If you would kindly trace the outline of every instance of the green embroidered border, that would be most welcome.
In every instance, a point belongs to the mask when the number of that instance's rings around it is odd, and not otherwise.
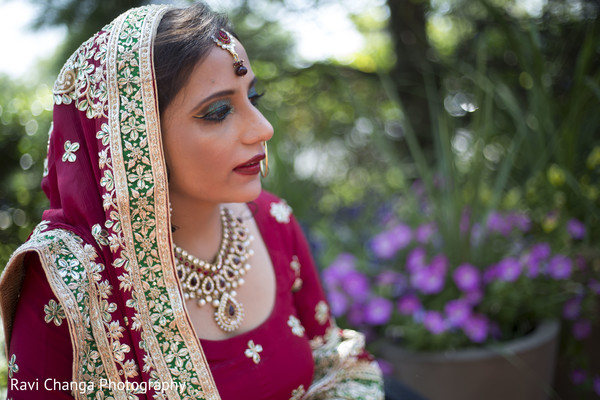
[[[169,379],[180,384],[178,393],[171,389],[165,391],[169,398],[218,398],[218,394],[198,341],[194,336],[184,312],[183,302],[174,275],[172,255],[169,250],[168,219],[166,203],[166,179],[161,162],[158,157],[162,158],[157,105],[154,87],[151,55],[154,35],[160,16],[166,9],[154,7],[143,7],[128,13],[119,31],[117,48],[115,77],[119,96],[119,113],[109,113],[110,128],[112,132],[111,143],[118,208],[129,267],[122,276],[133,286],[132,300],[126,305],[133,307],[140,316],[133,325],[141,330],[143,340],[139,346],[152,356],[151,384],[163,382]],[[155,198],[160,199],[160,204],[155,204]],[[109,88],[112,83],[109,72]]]
[[[113,353],[102,321],[111,320],[111,314],[117,307],[112,303],[108,303],[102,294],[102,273],[105,265],[93,261],[98,257],[95,250],[90,244],[84,244],[80,237],[69,231],[59,229],[47,231],[47,221],[42,221],[35,230],[30,239],[15,252],[6,268],[12,267],[12,263],[20,263],[26,251],[35,251],[39,256],[48,281],[54,293],[63,307],[68,321],[73,349],[73,381],[78,382],[93,382],[93,391],[88,384],[83,391],[74,393],[76,399],[127,399],[126,393],[122,391],[113,392],[101,382],[120,382],[119,374],[113,360]]]

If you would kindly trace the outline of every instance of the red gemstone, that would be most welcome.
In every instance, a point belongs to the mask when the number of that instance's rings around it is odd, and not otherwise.
[[[220,41],[225,44],[229,44],[231,41],[229,36],[225,31],[221,30],[220,30],[218,34],[219,38]]]
[[[232,317],[235,315],[235,310],[234,306],[230,304],[228,310],[229,315]]]

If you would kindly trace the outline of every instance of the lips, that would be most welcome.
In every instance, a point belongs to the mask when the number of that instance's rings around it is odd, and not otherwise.
[[[260,154],[255,156],[249,160],[235,167],[232,171],[245,175],[254,175],[260,173],[260,161],[265,158],[265,154]]]

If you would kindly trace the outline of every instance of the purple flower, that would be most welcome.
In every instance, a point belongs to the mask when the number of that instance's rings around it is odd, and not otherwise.
[[[600,395],[600,378],[599,376],[595,376],[593,380],[593,387],[595,392],[599,397]]]
[[[570,376],[573,383],[577,385],[580,385],[584,383],[586,379],[586,373],[584,370],[576,368],[572,371]]]
[[[489,331],[489,323],[487,319],[484,315],[472,313],[467,319],[464,323],[462,327],[463,331],[470,340],[475,343],[483,343],[487,338]]]
[[[406,282],[405,276],[398,272],[390,270],[384,270],[376,276],[375,281],[378,286],[392,286],[396,285],[405,286]]]
[[[398,300],[397,304],[397,308],[400,314],[405,315],[412,315],[418,310],[422,308],[421,302],[417,296],[413,294],[408,294],[403,296]]]
[[[531,219],[527,215],[523,213],[516,212],[511,214],[508,218],[512,226],[515,227],[522,232],[528,232],[531,227]]]
[[[468,230],[470,226],[471,216],[471,212],[469,208],[465,208],[462,213],[461,216],[459,227],[462,234],[467,233]]]
[[[393,309],[393,305],[391,301],[385,298],[379,297],[374,297],[368,301],[364,309],[364,320],[367,324],[374,325],[380,325],[384,324],[388,322],[391,316]]]
[[[501,213],[494,211],[489,214],[487,221],[487,228],[492,232],[499,233],[504,236],[508,236],[512,228],[507,217],[506,219]]]
[[[404,224],[400,223],[399,224],[388,230],[378,234],[371,240],[370,245],[371,249],[376,256],[381,259],[392,259],[398,251],[406,247],[412,241],[412,231],[410,227]]]
[[[436,231],[436,227],[435,223],[431,222],[427,223],[421,225],[416,229],[415,234],[416,241],[422,244],[428,243],[431,238]]]
[[[407,246],[412,240],[413,233],[411,228],[407,225],[400,223],[389,230],[389,232],[392,237],[393,243],[397,251],[401,250]]]
[[[328,267],[324,269],[323,274],[323,280],[326,287],[330,290],[334,288],[340,284],[342,278],[346,276],[350,272],[355,270],[355,258],[352,254],[348,253],[340,253]]]
[[[441,292],[444,286],[445,280],[445,273],[442,272],[431,266],[420,270],[411,276],[411,284],[414,288],[419,290],[425,294],[435,294]]]
[[[564,255],[558,254],[553,257],[549,262],[547,268],[547,273],[553,278],[557,280],[561,280],[569,278],[571,274],[572,268],[572,262],[569,258]]]
[[[591,279],[588,286],[596,295],[600,294],[600,282],[594,279]]]
[[[449,262],[446,256],[442,254],[437,254],[432,260],[430,264],[430,268],[441,274],[445,274],[447,271],[449,264]]]
[[[479,270],[475,267],[468,263],[464,263],[457,267],[453,273],[453,277],[454,281],[459,289],[464,292],[472,291],[479,288],[480,283],[481,279]]]
[[[543,242],[542,243],[538,243],[531,247],[530,256],[539,261],[543,260],[550,256],[551,252],[550,244]]]
[[[487,284],[497,279],[498,275],[498,270],[497,265],[491,265],[484,271],[482,279],[483,279],[483,282]]]
[[[356,271],[350,271],[347,275],[343,277],[341,284],[346,294],[358,302],[362,302],[367,299],[370,293],[370,288],[369,281],[366,275],[360,272]]]
[[[437,335],[445,331],[446,329],[445,325],[444,320],[440,312],[434,311],[426,311],[423,323],[427,330],[428,330],[435,335]]]
[[[389,231],[385,231],[378,234],[370,241],[370,247],[373,252],[378,258],[387,260],[393,258],[397,250],[392,236]]]
[[[365,315],[363,306],[360,304],[354,304],[350,309],[347,314],[347,319],[350,324],[354,326],[358,326],[362,324],[364,321],[364,317]]]
[[[332,316],[339,317],[345,314],[348,308],[348,298],[343,294],[335,290],[328,291],[328,299],[331,310]]]
[[[533,257],[529,254],[522,257],[523,261],[522,263],[524,268],[526,272],[527,277],[531,278],[535,278],[539,275],[540,271],[540,266],[541,262]]]
[[[572,329],[573,336],[578,340],[582,340],[588,337],[591,333],[592,328],[590,320],[580,319],[573,324]]]
[[[516,281],[519,277],[521,273],[522,267],[519,261],[514,258],[510,257],[500,261],[497,265],[497,276],[500,281],[512,282]]]
[[[410,273],[414,273],[419,270],[424,268],[426,265],[426,253],[425,249],[421,247],[417,247],[408,253],[406,264],[406,268]]]
[[[563,318],[570,320],[574,320],[580,315],[581,307],[581,300],[578,296],[569,300],[564,304],[563,311]]]
[[[472,311],[471,305],[465,300],[459,299],[455,300],[449,301],[446,305],[444,310],[446,315],[446,319],[451,327],[461,327],[470,315]]]
[[[574,239],[583,239],[585,236],[586,232],[586,228],[584,224],[580,221],[576,219],[572,218],[574,219],[570,219],[567,223],[567,230],[570,236]]]

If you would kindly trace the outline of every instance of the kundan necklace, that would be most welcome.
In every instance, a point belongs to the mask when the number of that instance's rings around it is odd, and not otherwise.
[[[201,307],[209,303],[215,310],[214,317],[219,328],[226,332],[233,332],[241,325],[244,315],[243,306],[235,299],[236,293],[235,289],[244,283],[243,275],[252,267],[247,262],[254,252],[249,247],[253,238],[240,218],[233,217],[229,209],[221,207],[222,236],[220,249],[213,263],[201,260],[175,245],[176,268],[185,299],[197,299],[197,305]]]

